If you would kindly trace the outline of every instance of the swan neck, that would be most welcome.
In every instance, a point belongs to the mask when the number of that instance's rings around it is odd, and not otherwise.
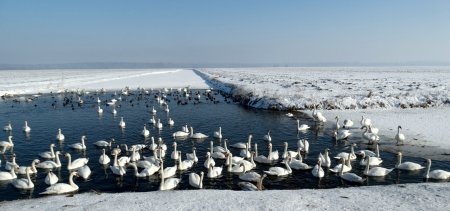
[[[228,171],[231,172],[232,168],[232,159],[230,154],[227,159],[228,165]]]
[[[26,176],[28,185],[30,185],[32,181],[31,182],[30,174],[29,170],[30,171],[27,167],[26,172]]]
[[[376,154],[378,158],[380,157],[379,146],[377,143],[376,148]]]
[[[343,158],[341,162],[341,167],[339,171],[339,176],[342,176],[343,175],[343,171],[345,163],[345,161]]]
[[[69,184],[73,187],[75,187],[76,186],[74,182],[73,183],[73,178],[74,174],[70,174],[69,179]]]
[[[56,162],[58,166],[61,166],[60,158],[59,157],[59,153],[56,153],[55,157],[56,155]]]
[[[114,156],[114,166],[118,166],[118,153],[115,153]]]
[[[53,157],[55,157],[55,155],[54,150],[52,146],[50,146],[50,150],[52,158]]]
[[[396,165],[397,168],[400,164],[401,166],[402,160],[402,156],[400,153],[398,156],[398,161]]]
[[[69,154],[67,154],[68,162],[68,168],[71,168],[72,164],[71,159],[71,155]]]
[[[269,145],[269,152],[268,159],[271,160],[272,160],[272,154],[271,156],[272,152],[272,145]]]
[[[254,145],[255,151],[255,156],[258,157],[258,150],[256,142]]]
[[[199,188],[202,189],[203,187],[203,182],[204,174],[200,174]]]
[[[257,189],[261,191],[262,189],[262,183],[265,177],[263,176],[261,176],[261,177],[257,184]]]
[[[292,173],[292,170],[290,166],[289,167],[289,162],[285,162],[285,165],[289,173]]]
[[[213,154],[213,143],[211,140],[210,145],[210,153]]]
[[[369,171],[369,167],[370,169],[369,164],[369,160],[370,160],[368,156],[365,156],[364,159],[368,159],[366,161],[366,165],[364,173],[367,175]]]

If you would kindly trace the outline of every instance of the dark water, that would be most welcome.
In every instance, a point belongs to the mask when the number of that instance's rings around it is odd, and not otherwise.
[[[109,166],[104,167],[97,162],[102,150],[91,144],[102,139],[115,138],[117,144],[129,144],[148,143],[141,134],[144,123],[148,123],[152,115],[149,111],[153,105],[158,111],[155,118],[160,118],[165,127],[160,132],[155,128],[148,126],[152,137],[162,137],[168,147],[165,160],[165,167],[173,166],[174,162],[170,157],[173,142],[172,133],[181,129],[181,126],[187,123],[193,126],[195,132],[201,132],[211,136],[221,125],[224,138],[229,139],[228,144],[246,141],[249,134],[253,135],[252,143],[258,143],[259,154],[268,155],[267,142],[261,138],[271,129],[273,148],[282,154],[284,141],[289,142],[289,150],[296,150],[298,138],[307,138],[311,144],[309,154],[304,156],[304,162],[314,165],[320,152],[329,147],[334,155],[342,151],[350,151],[348,143],[335,143],[330,135],[330,130],[323,126],[315,126],[314,121],[299,113],[295,114],[301,123],[305,123],[313,127],[305,133],[297,134],[295,119],[286,117],[284,112],[251,109],[230,103],[225,103],[221,95],[214,95],[221,103],[215,104],[202,98],[201,103],[195,104],[191,102],[186,105],[178,105],[173,96],[168,96],[170,113],[164,112],[152,95],[139,95],[123,96],[117,107],[118,115],[112,116],[111,108],[102,103],[103,115],[99,116],[96,111],[97,94],[81,96],[85,103],[79,107],[75,102],[73,108],[69,105],[63,106],[62,101],[65,97],[77,99],[74,94],[54,95],[46,94],[29,103],[18,103],[10,99],[0,100],[0,124],[6,125],[8,121],[12,121],[14,146],[13,150],[7,150],[1,158],[3,172],[6,160],[10,160],[13,152],[17,155],[17,164],[29,166],[40,152],[48,151],[51,143],[57,144],[56,150],[71,153],[73,159],[80,157],[90,158],[88,165],[92,171],[90,179],[75,178],[75,182],[80,188],[79,193],[94,190],[102,192],[158,191],[160,181],[157,174],[147,178],[135,178],[133,168],[128,168],[127,173],[121,178],[115,175],[109,170]],[[203,165],[211,139],[216,146],[222,144],[218,139],[209,138],[202,141],[185,140],[177,141],[178,149],[182,151],[184,161],[186,152],[191,152],[193,147],[196,147],[199,161],[192,169],[177,173],[177,177],[182,180],[177,189],[194,189],[188,185],[189,172],[205,172],[204,189],[227,189],[240,190],[237,184],[239,180],[237,175],[227,173],[225,165],[222,178],[210,179],[206,177],[207,170]],[[264,182],[265,189],[290,189],[346,187],[357,185],[342,182],[340,178],[330,172],[320,180],[312,176],[311,172],[294,170],[291,175],[284,177],[268,177]],[[46,174],[44,170],[38,168],[38,174],[31,176],[36,188],[31,191],[21,191],[16,189],[9,183],[0,183],[0,200],[9,200],[38,197],[40,192],[44,191],[47,186],[44,182]],[[410,172],[395,170],[384,178],[370,178],[362,185],[380,185],[423,182],[424,171]],[[67,158],[60,156],[63,167],[54,171],[59,177],[61,182],[68,182]],[[396,158],[392,153],[381,152],[381,156],[384,160],[382,166],[388,168],[394,168]],[[87,151],[77,151],[69,149],[68,145],[79,142],[82,135],[86,135]],[[432,168],[450,170],[450,164],[434,160]],[[54,139],[58,128],[61,128],[66,138],[62,144]],[[353,162],[353,172],[361,176],[363,168],[359,166],[359,159]],[[412,161],[422,164],[424,159],[404,156],[404,161]],[[22,130],[25,119],[31,128],[30,134],[26,135]],[[261,173],[271,166],[258,164],[254,171]],[[127,125],[123,131],[117,126],[122,115]],[[169,117],[175,120],[175,126],[171,129],[166,124]],[[98,95],[103,100],[112,98],[111,92]],[[3,131],[0,135],[0,140],[7,140],[8,133]],[[239,150],[229,148],[235,157],[239,154]],[[145,150],[140,155],[151,156],[152,152]],[[216,166],[220,166],[225,162],[216,159]],[[359,132],[352,140],[360,139]],[[334,159],[332,166],[338,163]],[[56,107],[52,107],[53,102]]]

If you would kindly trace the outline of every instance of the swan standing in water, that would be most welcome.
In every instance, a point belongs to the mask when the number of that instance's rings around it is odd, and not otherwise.
[[[66,153],[65,156],[67,157],[68,161],[67,169],[70,170],[76,169],[81,167],[87,164],[89,160],[88,158],[79,158],[72,161],[71,156],[69,153]]]
[[[39,157],[46,159],[51,159],[55,158],[55,154],[53,149],[55,146],[56,145],[52,143],[51,145],[50,143],[50,151],[46,151],[46,152],[39,153]]]
[[[60,141],[64,141],[65,137],[62,133],[61,128],[58,129],[58,134],[56,136],[56,140]]]
[[[272,140],[270,133],[271,132],[270,129],[266,135],[264,135],[263,139],[267,141],[271,142]]]
[[[12,140],[12,136],[8,136],[8,141],[0,141],[0,147],[2,147],[6,149],[7,148],[13,147],[14,145],[13,141]]]
[[[361,183],[365,181],[363,178],[353,173],[347,172],[348,173],[344,173],[344,168],[341,168],[339,172],[339,176],[344,180],[348,181],[349,182]],[[345,160],[343,159],[341,159],[342,161],[341,165],[344,166],[345,164]]]
[[[193,127],[190,127],[190,138],[193,139],[201,139],[208,138],[208,136],[202,133],[194,133]]]
[[[86,136],[83,135],[81,138],[81,142],[79,143],[77,143],[69,145],[70,148],[80,150],[84,150],[86,149],[85,140]]]
[[[29,133],[31,130],[31,129],[28,125],[27,121],[25,121],[25,126],[24,124],[23,130],[25,133]]]
[[[200,172],[200,177],[198,174],[194,173],[190,173],[189,176],[189,183],[192,187],[200,189],[204,188],[203,187],[203,182],[204,172]]]
[[[4,126],[3,130],[6,131],[12,131],[12,128],[10,120],[6,126]]]
[[[55,156],[55,158],[56,162],[52,161],[47,161],[41,162],[35,166],[38,168],[49,169],[57,168],[61,167],[61,163],[59,158],[60,152],[61,151],[56,151]]]
[[[109,164],[110,162],[110,158],[108,156],[107,154],[106,156],[105,149],[102,149],[102,154],[99,158],[99,163],[103,165]]]
[[[398,152],[397,157],[397,161],[398,161],[395,167],[398,169],[404,170],[411,171],[419,170],[425,168],[419,164],[412,162],[406,162],[402,163],[402,153],[400,152]]]
[[[298,119],[297,122],[297,130],[300,131],[305,131],[309,129],[310,127],[308,125],[304,124],[300,125],[300,121]]]
[[[375,167],[370,169],[369,160],[368,158],[366,161],[367,162],[366,165],[364,172],[364,175],[375,177],[383,177],[385,176],[394,170],[394,168],[390,169],[388,169],[381,167]]]
[[[43,195],[58,194],[62,194],[74,192],[78,190],[79,188],[73,181],[73,176],[78,176],[77,173],[78,172],[71,172],[69,178],[69,184],[63,183],[58,183],[51,186],[45,189],[47,190],[43,191],[45,192],[39,193]]]
[[[119,123],[119,127],[121,128],[125,128],[126,126],[126,124],[122,116],[121,119]]]
[[[450,178],[450,172],[442,170],[434,170],[430,172],[431,164],[431,159],[427,159],[427,170],[425,176],[424,174],[424,178],[428,179],[429,178],[439,180],[445,180]]]
[[[20,189],[33,189],[34,187],[34,183],[31,181],[30,176],[30,168],[27,167],[26,170],[26,179],[24,178],[19,179],[15,179],[12,183],[15,188]]]
[[[213,137],[215,138],[222,139],[222,131],[220,126],[219,129],[219,130],[214,132]]]
[[[398,145],[401,143],[403,145],[405,139],[406,139],[404,134],[402,133],[400,133],[400,129],[402,129],[402,127],[400,126],[398,126],[398,131],[395,137],[395,138],[397,142],[397,146]]]
[[[47,176],[45,178],[45,183],[48,185],[53,185],[57,183],[59,179],[58,179],[57,175],[56,175],[51,171],[50,170],[47,174]]]

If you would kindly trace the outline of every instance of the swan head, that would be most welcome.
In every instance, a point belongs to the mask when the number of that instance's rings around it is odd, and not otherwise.
[[[175,142],[171,145],[173,146],[177,146],[177,143]]]
[[[402,156],[402,152],[398,152],[397,155],[398,157]]]
[[[398,129],[402,129],[402,128],[399,124]]]
[[[72,156],[68,153],[65,153],[65,157],[70,157]]]
[[[55,154],[57,156],[61,154],[61,152],[60,151],[56,151]]]
[[[13,136],[8,136],[8,139],[11,140],[12,140]]]
[[[50,147],[54,148],[55,146],[56,145],[52,143],[50,146]]]
[[[286,142],[283,143],[285,147],[286,146],[289,144]]]

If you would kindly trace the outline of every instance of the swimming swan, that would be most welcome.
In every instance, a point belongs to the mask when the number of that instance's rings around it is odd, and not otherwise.
[[[412,162],[406,162],[402,163],[402,153],[400,152],[398,152],[397,157],[397,161],[398,161],[395,167],[398,169],[404,170],[411,171],[419,170],[425,168],[419,164]]]
[[[24,124],[23,130],[25,133],[29,133],[31,130],[31,129],[28,125],[27,121],[25,121],[25,126]]]
[[[200,133],[194,133],[193,127],[190,127],[190,138],[195,139],[201,139],[208,138],[208,136],[204,134]]]
[[[31,180],[30,177],[30,169],[28,166],[26,169],[26,179],[24,178],[19,179],[15,179],[12,183],[15,188],[20,189],[32,189],[34,188],[34,184]]]
[[[64,141],[65,137],[62,133],[61,128],[58,129],[58,134],[56,136],[56,140],[60,141]]]
[[[308,125],[304,124],[300,125],[300,121],[298,119],[297,122],[297,130],[300,131],[305,131],[309,129],[310,127]]]
[[[161,165],[160,173],[161,175],[161,181],[160,185],[159,190],[169,190],[173,189],[177,187],[181,180],[177,178],[167,178],[169,177],[165,175],[165,170],[163,166],[163,162],[162,160],[160,161]],[[176,169],[175,170],[176,172]]]
[[[43,191],[45,192],[39,193],[43,195],[48,194],[46,195],[55,194],[62,194],[74,192],[78,190],[79,188],[73,181],[73,176],[78,176],[77,173],[78,172],[71,172],[69,178],[69,184],[63,183],[58,183],[51,186],[45,189],[47,190]]]
[[[72,162],[71,155],[68,153],[66,153],[65,156],[67,157],[68,161],[67,169],[70,170],[76,169],[81,167],[87,164],[89,160],[88,158],[79,158],[73,161]]]
[[[214,132],[213,137],[216,138],[221,139],[222,137],[222,131],[220,126],[219,129],[219,130]]]
[[[364,175],[375,177],[381,177],[385,176],[394,170],[394,168],[388,169],[381,167],[375,167],[370,169],[369,160],[368,158],[366,161],[367,162],[366,165],[364,172]]]
[[[60,152],[58,151],[56,151],[55,156],[55,160],[56,162],[47,160],[49,161],[40,162],[40,163],[36,165],[37,168],[50,169],[57,168],[61,167],[61,163],[59,158]]]
[[[52,143],[51,145],[50,143],[50,151],[46,151],[46,152],[39,153],[39,157],[47,159],[51,159],[55,158],[55,154],[53,149],[55,146],[56,145]]]
[[[85,140],[86,136],[83,135],[81,138],[81,142],[79,143],[77,143],[69,145],[70,148],[80,150],[84,150],[86,149]]]
[[[428,179],[429,178],[439,180],[445,180],[450,178],[450,172],[442,170],[434,170],[430,172],[431,164],[431,159],[427,159],[427,170],[425,176],[424,174],[424,178]]]
[[[200,189],[204,188],[203,187],[203,182],[204,172],[200,172],[200,177],[198,174],[194,173],[190,173],[189,176],[189,183],[192,187]]]
[[[44,178],[46,179],[44,180],[47,185],[53,185],[57,183],[59,179],[52,171],[50,171],[46,174],[48,175]]]

